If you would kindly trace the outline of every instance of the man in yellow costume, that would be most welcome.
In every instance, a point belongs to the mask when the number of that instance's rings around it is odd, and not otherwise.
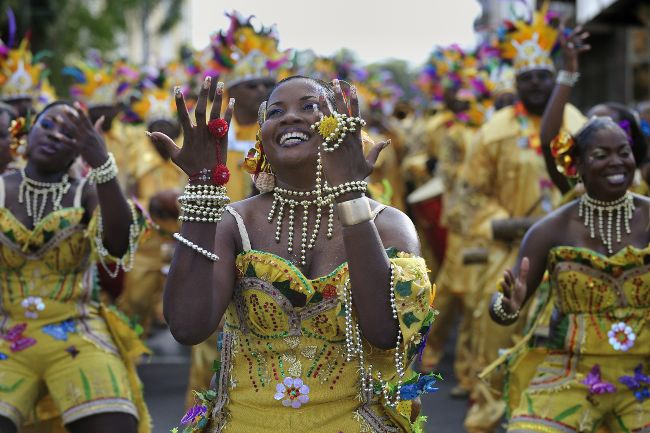
[[[275,84],[279,74],[288,61],[288,55],[278,51],[278,38],[273,28],[256,29],[251,22],[252,17],[245,18],[236,12],[227,15],[231,18],[230,28],[225,32],[220,32],[212,36],[210,44],[202,53],[200,61],[205,73],[216,71],[222,75],[226,93],[226,99],[235,97],[236,103],[228,134],[228,146],[227,165],[230,171],[230,178],[225,187],[232,203],[252,195],[253,185],[250,175],[242,168],[247,151],[255,147],[259,106],[266,99]],[[190,374],[185,404],[191,405],[194,399],[192,390],[207,389],[213,376],[213,364],[219,357],[217,333],[202,343],[192,347]]]
[[[171,161],[170,156],[165,148],[156,144],[146,136],[143,129],[139,128],[140,132],[131,145],[128,166],[128,191],[148,210],[154,224],[151,236],[142,243],[136,255],[133,271],[126,275],[124,290],[118,300],[119,308],[142,325],[145,335],[149,333],[151,325],[162,319],[162,292],[164,284],[165,266],[169,264],[174,241],[172,235],[178,228],[178,214],[177,199],[187,181],[185,174]],[[163,81],[148,79],[143,80],[144,83],[160,82],[160,87],[152,84],[144,85],[138,99],[133,102],[128,113],[129,117],[145,125],[147,132],[162,132],[182,143],[172,90],[173,85],[179,83],[161,78],[166,74],[161,69],[159,78]]]
[[[540,146],[539,131],[541,117],[554,86],[555,70],[550,56],[558,35],[557,30],[548,24],[546,4],[543,10],[535,13],[532,22],[516,21],[510,28],[500,46],[502,57],[513,61],[518,102],[514,105],[499,110],[478,132],[462,174],[462,178],[467,191],[471,196],[468,235],[475,237],[487,251],[487,264],[477,284],[477,299],[471,336],[471,344],[474,372],[472,377],[497,358],[500,350],[512,346],[522,329],[524,319],[504,329],[493,323],[488,314],[489,299],[505,268],[513,265],[517,255],[520,239],[533,222],[552,210],[559,200],[559,193],[553,186],[546,169]],[[502,417],[506,404],[494,397],[489,388],[501,389],[502,378],[495,375],[489,385],[475,379],[471,395],[473,402],[465,420],[465,427],[470,433],[491,431]],[[567,105],[564,112],[563,128],[573,133],[581,127],[585,119],[575,107]]]
[[[467,68],[462,71],[462,86],[457,95],[459,109],[450,123],[439,149],[436,177],[440,179],[444,187],[441,222],[447,231],[447,241],[444,259],[436,279],[438,290],[436,309],[440,312],[436,320],[438,325],[433,327],[428,337],[423,363],[426,369],[434,369],[444,353],[444,346],[457,316],[462,315],[455,347],[454,370],[458,385],[451,390],[451,396],[458,398],[467,397],[472,386],[473,362],[470,345],[477,278],[481,268],[477,266],[464,264],[463,253],[474,246],[474,239],[467,234],[467,215],[469,195],[462,187],[460,176],[477,130],[486,121],[486,113],[491,106],[490,94],[492,85],[485,71],[480,71],[476,68]]]

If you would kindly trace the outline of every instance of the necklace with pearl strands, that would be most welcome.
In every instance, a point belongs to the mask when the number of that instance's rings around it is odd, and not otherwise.
[[[623,225],[627,234],[631,233],[630,223],[635,209],[633,195],[627,191],[623,196],[618,199],[611,202],[606,202],[594,199],[585,193],[580,199],[579,206],[579,216],[583,217],[585,226],[589,228],[590,236],[592,239],[596,239],[596,213],[598,221],[598,232],[602,242],[606,247],[609,254],[613,254],[612,228],[614,217],[615,219],[616,243],[621,243],[621,226]],[[607,218],[605,231],[605,213]]]
[[[69,190],[71,186],[68,175],[64,174],[60,182],[42,182],[29,178],[25,172],[24,167],[20,171],[22,178],[19,186],[18,197],[19,203],[25,203],[28,216],[32,217],[34,227],[42,220],[49,195],[52,194],[53,211],[62,209],[61,202],[63,197]]]

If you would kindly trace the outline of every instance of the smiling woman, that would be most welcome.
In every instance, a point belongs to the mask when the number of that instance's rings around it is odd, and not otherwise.
[[[113,312],[96,301],[98,288],[94,282],[96,266],[114,262],[119,268],[130,269],[140,235],[145,227],[144,219],[124,197],[116,181],[117,168],[113,156],[107,152],[100,130],[102,119],[94,125],[78,105],[56,102],[47,106],[36,117],[27,137],[26,165],[23,169],[0,176],[0,271],[2,275],[0,321],[1,337],[8,342],[1,352],[3,383],[12,385],[3,389],[0,404],[0,431],[15,432],[34,411],[40,389],[46,386],[67,429],[73,433],[98,432],[150,432],[149,418],[132,358],[146,352],[133,331]],[[88,179],[77,179],[68,174],[68,169],[79,155],[92,167]]]
[[[402,212],[365,198],[365,181],[385,143],[376,144],[367,157],[363,155],[356,89],[351,88],[347,102],[337,80],[330,84],[304,77],[291,77],[277,84],[260,110],[260,128],[253,166],[257,174],[274,175],[273,187],[267,192],[228,206],[222,218],[207,218],[208,222],[184,222],[178,237],[186,245],[176,248],[166,285],[164,301],[166,319],[175,338],[184,344],[196,344],[210,335],[224,316],[223,346],[214,390],[199,391],[197,404],[181,422],[192,430],[220,431],[227,422],[229,432],[284,432],[287,426],[317,432],[401,431],[412,432],[420,422],[418,396],[433,389],[434,376],[421,375],[409,367],[432,320],[432,294],[425,264],[419,256],[419,244],[412,223]],[[208,124],[205,110],[210,79],[202,87],[196,111],[196,127],[191,124],[181,93],[176,96],[185,138],[182,150],[163,134],[152,135],[170,148],[174,161],[194,180],[196,173],[210,172],[227,150],[227,135],[211,136],[208,125],[221,120],[221,90],[217,92]],[[214,199],[224,189],[207,178],[187,188],[184,198],[193,202],[184,211],[219,215],[222,202]],[[331,131],[340,147],[329,153],[315,122],[332,118],[338,127]],[[230,101],[223,117],[229,123],[234,102]],[[250,416],[253,410],[268,416]],[[399,391],[409,385],[409,393]]]

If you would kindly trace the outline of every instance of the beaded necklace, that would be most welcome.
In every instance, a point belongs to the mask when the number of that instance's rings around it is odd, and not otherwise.
[[[623,196],[618,199],[611,202],[606,202],[593,199],[586,193],[580,198],[579,207],[579,216],[583,217],[585,226],[589,228],[591,238],[595,239],[596,235],[595,218],[595,213],[597,213],[598,219],[598,229],[602,242],[607,248],[609,254],[613,254],[612,241],[612,227],[613,219],[616,218],[616,242],[621,243],[621,219],[625,228],[627,234],[631,234],[630,222],[635,208],[632,194],[626,192]],[[604,213],[607,213],[607,223],[606,232],[604,229]]]
[[[18,199],[20,204],[25,203],[28,216],[32,217],[34,227],[42,220],[46,205],[50,194],[52,195],[53,211],[62,209],[61,202],[63,197],[69,190],[71,185],[67,174],[64,174],[61,181],[52,183],[33,180],[26,175],[23,167],[20,171],[22,178],[19,188]]]
[[[529,148],[535,150],[538,154],[542,155],[541,142],[538,130],[530,119],[530,116],[522,102],[518,101],[514,107],[516,118],[521,130],[521,134],[518,142],[519,148]]]

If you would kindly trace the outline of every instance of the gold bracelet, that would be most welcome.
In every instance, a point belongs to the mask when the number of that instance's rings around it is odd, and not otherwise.
[[[346,227],[369,221],[373,219],[372,212],[368,198],[364,196],[362,197],[342,202],[337,204],[337,209],[339,221],[341,222],[342,226]]]

